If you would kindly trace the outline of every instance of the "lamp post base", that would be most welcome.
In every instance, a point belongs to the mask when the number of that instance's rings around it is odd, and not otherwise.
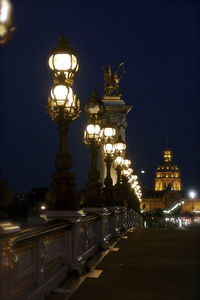
[[[80,200],[79,193],[76,189],[75,178],[74,174],[65,169],[62,169],[52,174],[52,184],[51,188],[47,193],[45,196],[45,202],[47,202],[48,209],[51,211],[69,211],[78,210],[80,207]]]

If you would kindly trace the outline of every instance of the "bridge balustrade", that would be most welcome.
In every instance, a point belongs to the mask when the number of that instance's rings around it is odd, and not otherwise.
[[[58,287],[67,277],[71,271],[77,271],[79,274],[85,271],[86,263],[101,249],[106,249],[124,232],[133,225],[140,226],[141,221],[141,217],[133,211],[122,208],[118,208],[113,210],[107,210],[101,213],[86,214],[84,217],[72,219],[62,219],[49,221],[44,224],[39,225],[13,233],[3,233],[0,237],[0,299],[5,300],[20,300],[24,299],[37,300],[44,300],[46,295]]]

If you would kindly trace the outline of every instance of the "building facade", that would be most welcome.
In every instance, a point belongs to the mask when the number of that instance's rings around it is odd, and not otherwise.
[[[173,161],[173,154],[171,149],[167,148],[163,151],[162,159],[161,163],[156,169],[154,183],[154,190],[147,190],[143,192],[143,198],[140,207],[142,211],[146,212],[150,212],[159,209],[165,210],[170,208],[177,203],[181,203],[180,209],[180,213],[189,213],[191,214],[200,213],[200,199],[198,198],[192,199],[188,197],[184,193],[182,189],[181,177],[181,173],[179,168]]]
[[[178,201],[181,201],[182,195],[181,175],[179,167],[173,162],[173,155],[172,150],[167,147],[163,152],[162,157],[162,161],[156,169],[154,183],[154,189],[150,190],[144,191],[141,205],[141,209],[147,211],[147,212],[152,211],[156,209],[165,209],[171,206]]]
[[[172,150],[168,149],[165,149],[163,153],[163,159],[161,163],[157,168],[156,170],[155,183],[155,191],[162,191],[168,189],[166,188],[170,188],[170,190],[177,191],[181,191],[181,177],[179,167],[173,163],[173,157]]]

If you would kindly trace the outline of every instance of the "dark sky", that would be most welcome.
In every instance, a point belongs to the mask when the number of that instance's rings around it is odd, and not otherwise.
[[[184,189],[194,188],[200,190],[200,144],[199,140],[200,124],[199,83],[200,76],[199,41],[200,3],[192,1],[173,1],[87,0],[13,0],[16,32],[12,41],[0,48],[0,99],[1,107],[0,130],[0,161],[1,177],[5,179],[15,191],[27,191],[34,187],[50,186],[50,173],[54,170],[54,157],[58,149],[58,136],[55,125],[44,111],[52,82],[47,63],[48,54],[58,42],[58,37],[62,34],[66,35],[71,46],[78,54],[80,69],[75,80],[75,90],[81,102],[82,110],[93,89],[97,88],[102,96],[103,92],[103,76],[101,67],[106,64],[111,64],[114,69],[120,62],[125,61],[126,74],[121,81],[121,91],[126,104],[134,106],[128,117],[127,140],[128,154],[137,173],[142,169],[146,170],[143,180],[146,187],[153,188],[155,169],[160,162],[162,153],[167,141],[174,152],[174,160],[181,168]],[[87,147],[82,143],[83,130],[86,122],[83,111],[81,117],[71,124],[69,138],[70,151],[73,158],[78,188],[83,188],[87,178],[89,155]]]

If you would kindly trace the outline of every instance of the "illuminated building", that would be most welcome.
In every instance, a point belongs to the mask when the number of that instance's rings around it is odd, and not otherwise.
[[[144,192],[143,201],[142,199],[141,209],[147,211],[151,211],[157,209],[164,209],[169,207],[181,199],[182,195],[181,190],[182,189],[181,182],[180,171],[178,166],[173,163],[173,156],[172,151],[168,148],[163,151],[163,158],[161,163],[156,169],[155,181],[154,190],[148,190]]]
[[[142,202],[140,207],[142,211],[147,212],[153,211],[157,209],[168,210],[173,207],[178,207],[176,203],[181,203],[179,210],[180,214],[188,213],[195,214],[200,213],[200,201],[199,197],[195,196],[186,195],[182,190],[181,178],[181,174],[178,166],[173,163],[173,156],[172,151],[168,148],[163,151],[163,158],[161,163],[156,169],[155,182],[153,190],[148,190],[144,191],[143,196]]]
[[[162,191],[169,187],[170,190],[177,191],[181,191],[181,183],[180,172],[178,166],[173,164],[173,157],[172,152],[170,149],[166,149],[163,153],[163,160],[156,170],[155,185],[155,191]]]

